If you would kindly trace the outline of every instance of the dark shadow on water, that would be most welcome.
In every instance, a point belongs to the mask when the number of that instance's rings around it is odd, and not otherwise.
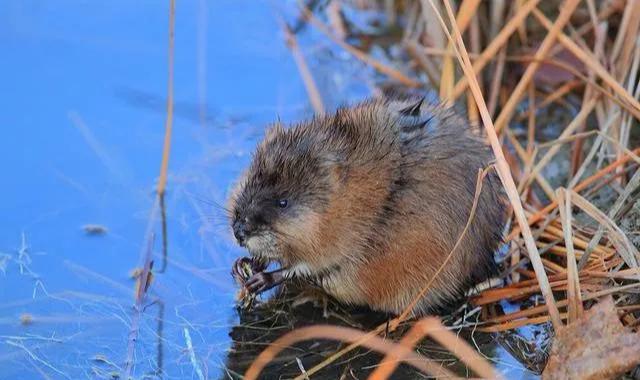
[[[114,92],[115,97],[130,106],[153,112],[159,115],[164,115],[166,112],[166,99],[162,96],[128,87],[119,87]],[[205,121],[201,119],[199,114],[202,106],[194,102],[180,101],[176,101],[174,105],[174,114],[176,117],[194,124],[201,124],[210,127],[216,126],[217,122],[216,117],[210,116],[219,113],[205,105],[206,115]]]
[[[227,373],[220,378],[240,379],[256,357],[273,341],[290,331],[302,327],[322,324],[355,328],[364,331],[370,331],[390,320],[392,316],[362,307],[347,307],[330,299],[325,302],[314,291],[311,299],[306,295],[310,289],[298,284],[281,291],[271,299],[250,310],[238,310],[241,322],[232,328],[229,334],[233,341],[226,361]],[[329,340],[308,340],[296,344],[280,352],[274,361],[267,365],[259,379],[290,379],[302,374],[300,366],[308,370],[348,344]],[[365,348],[359,348],[350,352],[322,370],[315,377],[321,379],[363,379],[371,374],[384,356]],[[417,348],[418,352],[462,377],[469,377],[473,373],[451,353],[430,339],[426,339]],[[502,360],[496,337],[488,334],[474,332],[472,327],[454,330],[471,345],[477,347],[483,355],[490,359]],[[391,378],[398,379],[430,378],[408,365],[400,365]],[[407,332],[412,324],[406,323],[384,337],[390,340],[397,341]],[[307,298],[309,302],[300,303]]]

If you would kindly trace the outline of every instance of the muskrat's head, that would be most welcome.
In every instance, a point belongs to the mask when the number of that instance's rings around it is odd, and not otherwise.
[[[335,174],[335,160],[325,151],[317,134],[309,133],[309,124],[287,129],[277,124],[269,130],[255,152],[249,168],[239,183],[230,201],[231,224],[235,237],[240,245],[246,247],[252,256],[263,260],[280,262],[284,266],[297,265],[301,260],[296,253],[302,250],[309,251],[309,245],[314,245],[323,220],[322,215],[328,205],[332,191],[336,185]]]

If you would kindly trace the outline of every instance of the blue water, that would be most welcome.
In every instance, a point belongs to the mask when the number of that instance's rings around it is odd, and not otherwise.
[[[124,2],[4,0],[0,4],[0,46],[4,47],[0,65],[3,88],[0,98],[0,172],[2,176],[0,203],[0,379],[50,378],[55,379],[106,378],[123,371],[134,310],[134,285],[129,273],[139,265],[160,166],[164,134],[167,70],[168,0]],[[222,208],[233,181],[247,164],[252,149],[267,124],[278,117],[287,123],[313,114],[292,55],[283,42],[277,15],[295,16],[294,3],[218,0],[212,1],[178,1],[175,22],[175,116],[166,200],[168,255],[166,271],[155,274],[142,314],[141,327],[135,344],[134,371],[136,378],[161,376],[165,378],[198,378],[197,367],[208,379],[225,375],[225,356],[230,346],[229,330],[239,321],[234,306],[235,287],[229,274],[230,263],[242,253],[232,241]],[[314,31],[305,31],[300,37],[328,108],[366,96],[370,91],[365,80],[371,73]],[[162,265],[161,225],[155,220],[154,260],[156,272]],[[106,227],[105,234],[89,235],[82,228],[90,223]],[[196,365],[191,361],[186,334],[190,336]],[[332,70],[318,71],[331,59]]]

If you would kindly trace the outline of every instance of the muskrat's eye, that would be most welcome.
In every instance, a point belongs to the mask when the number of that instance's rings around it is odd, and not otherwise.
[[[288,200],[284,199],[282,199],[277,201],[278,207],[282,208],[286,208],[288,205]]]

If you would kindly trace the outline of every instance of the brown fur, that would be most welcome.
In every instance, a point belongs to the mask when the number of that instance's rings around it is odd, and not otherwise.
[[[314,281],[339,300],[353,304],[364,304],[378,310],[399,313],[413,300],[441,266],[462,232],[472,207],[478,170],[490,164],[491,153],[482,140],[453,109],[415,99],[369,101],[285,129],[278,125],[271,128],[257,149],[250,167],[230,200],[234,220],[246,220],[256,230],[246,244],[252,255],[280,262],[290,276],[296,275]],[[485,179],[474,220],[459,247],[418,305],[415,315],[431,312],[458,300],[469,286],[486,278],[494,267],[493,254],[501,240],[501,231],[505,222],[505,206],[501,185],[492,171]],[[289,205],[284,210],[277,207],[278,199],[287,199]]]

